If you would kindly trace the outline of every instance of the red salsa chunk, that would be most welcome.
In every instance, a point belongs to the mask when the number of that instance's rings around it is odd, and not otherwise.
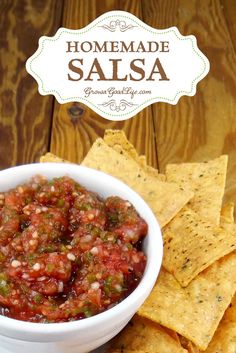
[[[91,316],[107,310],[121,301],[135,289],[143,274],[147,259],[141,249],[142,240],[147,233],[147,224],[138,214],[131,203],[115,196],[102,199],[96,194],[87,190],[72,179],[65,176],[48,181],[43,176],[35,176],[30,182],[4,193],[0,193],[0,306],[1,314],[15,319],[33,322],[62,322],[76,320]]]

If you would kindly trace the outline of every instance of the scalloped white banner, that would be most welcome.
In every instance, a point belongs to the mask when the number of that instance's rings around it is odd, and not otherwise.
[[[115,121],[129,119],[149,105],[156,102],[166,102],[172,104],[176,104],[182,95],[193,96],[196,92],[196,86],[209,72],[209,61],[197,46],[196,38],[192,35],[183,37],[175,26],[164,30],[155,29],[147,25],[132,14],[122,11],[112,11],[104,14],[85,27],[79,30],[71,30],[61,27],[53,37],[42,36],[39,40],[39,46],[36,52],[27,60],[26,67],[27,71],[34,77],[38,84],[39,93],[43,95],[53,94],[59,103],[73,102],[77,101],[85,104],[106,119]]]

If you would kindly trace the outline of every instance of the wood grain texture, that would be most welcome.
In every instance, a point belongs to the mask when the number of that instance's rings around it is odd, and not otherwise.
[[[13,165],[36,161],[41,154],[46,152],[49,143],[53,98],[49,96],[45,97],[39,95],[37,85],[35,81],[25,70],[25,63],[27,58],[32,55],[37,48],[38,44],[38,38],[42,35],[53,35],[61,20],[62,1],[52,0],[45,1],[35,0],[13,1],[15,0],[1,0],[0,3],[0,169]]]
[[[217,157],[222,153],[229,154],[229,165],[225,200],[236,202],[236,72],[236,58],[228,27],[222,5],[218,0],[191,1],[185,0],[164,0],[154,1],[142,2],[144,18],[146,23],[157,28],[165,28],[175,25],[183,35],[192,34],[196,36],[199,47],[209,59],[211,66],[210,73],[198,84],[196,96],[192,97],[182,97],[176,106],[161,103],[153,105],[153,110],[157,141],[158,157],[160,170],[164,171],[166,164],[171,162],[194,161],[201,161]],[[236,2],[228,0],[225,2],[232,4],[228,8],[229,12],[236,12]],[[232,34],[234,29],[231,27]]]
[[[54,111],[51,145],[51,152],[56,154],[63,158],[68,159],[74,162],[80,162],[88,151],[91,145],[98,136],[103,136],[105,128],[114,128],[123,129],[140,154],[146,154],[149,163],[157,167],[157,160],[155,144],[155,138],[151,107],[146,108],[135,117],[129,120],[122,122],[111,122],[99,116],[83,104],[75,103],[60,105],[56,103]],[[63,26],[73,29],[81,28],[88,24],[97,17],[105,12],[113,10],[125,10],[130,12],[141,18],[141,0],[135,1],[130,0],[118,1],[112,0],[108,1],[88,0],[90,1],[74,0],[65,0],[64,5]]]
[[[220,0],[222,11],[224,15],[225,19],[229,32],[234,48],[235,51],[236,49],[236,5],[235,0]]]

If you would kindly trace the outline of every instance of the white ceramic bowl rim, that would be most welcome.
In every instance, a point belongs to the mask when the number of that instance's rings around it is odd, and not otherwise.
[[[136,289],[126,298],[121,302],[112,308],[94,316],[80,320],[62,323],[32,323],[9,318],[4,316],[0,316],[0,328],[3,327],[10,332],[11,330],[15,331],[17,326],[18,333],[24,333],[26,332],[41,335],[46,333],[47,335],[65,333],[79,330],[80,328],[87,329],[94,327],[104,321],[109,320],[115,320],[115,318],[125,312],[130,305],[139,298],[145,296],[148,287],[150,287],[150,283],[154,283],[160,269],[163,252],[163,247],[160,228],[156,219],[152,211],[142,198],[125,184],[117,179],[100,171],[94,170],[86,167],[73,164],[61,163],[35,163],[26,165],[14,167],[0,171],[0,178],[8,178],[13,176],[17,176],[17,180],[15,182],[15,186],[30,179],[30,177],[36,174],[40,174],[45,175],[48,170],[53,174],[55,168],[60,168],[62,172],[61,175],[69,175],[71,171],[75,174],[76,170],[81,173],[87,173],[89,169],[95,178],[102,178],[106,182],[116,183],[116,186],[124,190],[127,195],[132,195],[138,201],[145,211],[149,219],[149,231],[157,230],[157,236],[152,238],[151,248],[155,249],[159,249],[157,253],[153,252],[148,258],[149,266],[146,266],[145,272],[143,277]],[[29,172],[28,177],[24,177],[25,172]],[[0,191],[7,191],[1,188],[1,183],[0,186]],[[80,177],[78,174],[78,182]]]

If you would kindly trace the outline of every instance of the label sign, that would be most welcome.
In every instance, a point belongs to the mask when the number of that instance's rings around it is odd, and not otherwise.
[[[192,96],[196,93],[196,84],[206,76],[209,70],[209,62],[205,55],[199,50],[194,36],[182,36],[176,27],[163,30],[157,30],[147,25],[132,14],[122,11],[112,11],[104,14],[83,29],[75,30],[60,28],[54,37],[40,37],[38,50],[27,60],[26,67],[28,72],[34,77],[38,84],[40,95],[53,94],[60,104],[77,101],[85,104],[104,118],[115,121],[128,119],[135,115],[149,105],[155,102],[166,102],[172,104],[176,104],[181,96],[185,95]]]

